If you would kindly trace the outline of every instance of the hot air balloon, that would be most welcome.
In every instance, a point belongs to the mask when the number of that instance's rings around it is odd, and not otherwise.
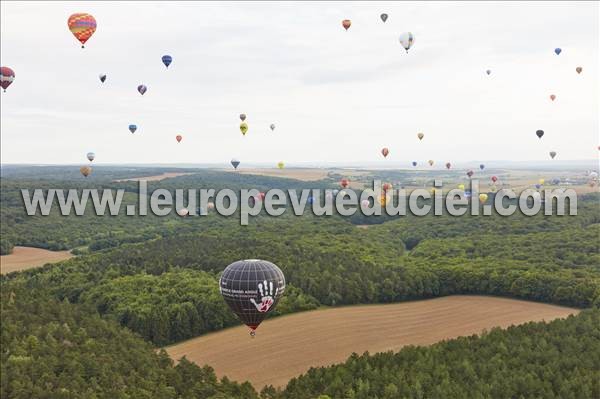
[[[479,196],[479,200],[482,204],[486,202],[488,198],[488,195],[484,193],[481,193]]]
[[[413,167],[416,167],[417,166],[417,162],[415,161],[413,161],[412,164]]]
[[[471,178],[473,176],[474,172],[472,170],[468,170],[467,173],[466,173],[469,178]]]
[[[381,195],[383,196],[380,196],[379,202],[382,207],[385,207],[387,202],[387,197],[385,195]]]
[[[491,187],[490,185],[490,190],[492,193],[496,193],[497,189],[498,188],[494,185],[492,185]]]
[[[239,117],[242,122],[246,120],[246,114],[243,113],[239,115]]]
[[[553,160],[557,154],[555,151],[551,151],[550,153],[549,151],[549,154]]]
[[[541,178],[543,179],[539,179],[539,184],[542,185],[545,183],[545,179]]]
[[[90,152],[86,154],[87,158],[91,163],[95,158],[95,154],[92,152]]]
[[[189,214],[189,212],[187,208],[182,208],[177,211],[177,212],[179,216],[184,217],[188,216]]]
[[[576,67],[576,71],[579,75],[582,71],[582,67]]]
[[[144,85],[142,84],[137,87],[138,92],[142,95],[144,95],[147,90],[147,87]]]
[[[388,14],[384,13],[383,12],[380,16],[381,20],[385,23],[386,22],[388,18]]]
[[[240,125],[240,130],[243,135],[245,135],[247,133],[248,129],[248,125],[244,122],[243,121]]]
[[[348,19],[344,19],[342,22],[342,26],[344,27],[346,31],[350,28],[351,24],[351,21]]]
[[[207,207],[208,210],[211,210],[215,208],[215,206],[214,202],[208,202]]]
[[[85,177],[87,178],[91,173],[92,169],[90,166],[82,166],[80,169],[81,174]]]
[[[107,75],[105,74],[100,74],[99,77],[100,81],[103,83],[105,82]]]
[[[471,190],[465,190],[464,192],[465,198],[470,198],[472,197],[472,193]]]
[[[234,158],[230,161],[231,164],[236,170],[240,163],[240,161]]]
[[[493,182],[494,183],[499,179],[495,176],[492,176],[491,179]]]
[[[260,192],[254,197],[256,201],[263,202],[266,196],[266,194],[264,192]]]
[[[363,208],[367,208],[371,205],[370,204],[369,200],[364,199],[366,200],[361,201],[361,207]]]
[[[279,169],[283,169],[285,165],[284,162],[280,161],[281,162],[278,162],[277,166]]]
[[[403,32],[399,37],[399,41],[406,51],[408,52],[409,49],[414,45],[415,39],[414,35],[410,32]]]
[[[429,160],[428,162],[430,166],[433,166],[434,162],[433,160]]]
[[[562,51],[562,49],[560,48],[555,48],[555,49],[554,51],[556,55],[559,55]]]
[[[71,32],[82,45],[84,49],[84,45],[88,40],[94,33],[97,25],[96,21],[92,15],[85,13],[75,13],[70,16],[68,20],[68,26]]]
[[[537,130],[536,133],[537,137],[541,139],[544,134],[544,131],[542,130]]]
[[[535,188],[538,190],[543,186],[540,184],[535,184]]]
[[[11,85],[15,78],[15,74],[13,70],[11,68],[7,67],[0,67],[0,84],[4,91],[5,93],[7,88]]]
[[[348,187],[349,183],[349,180],[345,178],[343,179],[342,179],[340,183],[341,187],[345,188]]]
[[[424,133],[418,133],[417,135],[420,141],[421,140],[424,138]]]
[[[489,70],[486,70],[486,74],[489,75],[491,74],[491,70],[487,69]]]
[[[166,68],[168,68],[172,61],[172,57],[169,55],[163,55],[161,59]]]
[[[274,125],[276,124],[271,124],[270,127],[271,130],[274,131],[276,126]]]
[[[557,97],[553,94],[549,96],[552,101],[554,101],[556,98]]]
[[[254,337],[256,329],[264,319],[268,313],[274,309],[285,290],[285,278],[281,270],[274,264],[265,260],[251,259],[234,262],[226,267],[221,276],[219,283],[221,294],[227,304],[243,323],[251,329],[250,335]]]
[[[480,164],[480,166],[479,164],[480,170],[484,170],[485,166],[484,164]]]
[[[383,148],[381,151],[382,155],[385,157],[387,157],[389,153],[389,149],[387,148]]]
[[[392,189],[393,187],[391,183],[387,183],[387,182],[382,185],[382,188],[385,193],[386,192]]]
[[[459,187],[457,188],[464,191],[465,190],[465,186],[464,184],[460,184],[456,187]]]
[[[336,196],[338,195],[339,191],[340,190],[334,189],[332,192],[333,195]]]
[[[137,130],[137,126],[134,124],[130,124],[129,127],[129,129],[132,134]]]
[[[182,136],[180,135],[178,135],[177,134],[176,139],[178,143],[181,142],[182,138]]]
[[[449,162],[445,164],[446,168],[449,169],[451,168],[451,163]]]

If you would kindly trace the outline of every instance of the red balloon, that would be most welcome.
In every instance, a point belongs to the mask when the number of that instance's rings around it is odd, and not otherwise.
[[[385,192],[386,192],[392,188],[392,185],[389,183],[384,183],[382,186],[382,187],[384,191]]]
[[[550,98],[553,102],[556,98],[556,97],[553,93],[551,96],[550,94]]]
[[[1,67],[0,70],[0,84],[2,88],[3,88],[5,92],[9,85],[14,81],[15,75],[14,71],[11,68],[7,67]]]
[[[495,176],[492,176],[491,179],[494,183],[499,179]]]
[[[447,169],[450,169],[451,167],[451,163],[447,162],[449,163],[445,163],[447,164],[445,165]]]
[[[178,143],[181,142],[182,138],[182,136],[180,135],[178,135],[177,134],[176,139]]]
[[[346,188],[349,184],[349,180],[345,178],[341,180],[340,185],[344,188]]]
[[[351,25],[351,21],[348,19],[346,19],[342,21],[342,23],[343,27],[347,30],[349,29]]]
[[[387,157],[389,153],[389,149],[387,148],[383,148],[381,151],[382,155],[385,157]]]
[[[467,173],[467,174],[469,178],[473,176],[472,175],[475,173],[471,170],[470,169]]]

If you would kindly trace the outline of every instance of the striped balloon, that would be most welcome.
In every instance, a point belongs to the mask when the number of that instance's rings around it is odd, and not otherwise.
[[[77,40],[81,42],[83,48],[88,39],[93,35],[96,29],[97,24],[95,19],[92,15],[85,13],[75,13],[69,17],[68,22],[68,26],[70,30]]]
[[[5,92],[6,90],[10,84],[14,81],[15,77],[15,73],[14,72],[11,68],[5,67],[1,67],[0,70],[0,84],[2,88],[3,88]]]

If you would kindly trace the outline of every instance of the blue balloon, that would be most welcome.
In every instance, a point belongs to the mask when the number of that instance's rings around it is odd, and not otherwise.
[[[312,196],[308,198],[308,204],[311,204],[312,205],[314,201],[314,199]]]
[[[539,189],[541,188],[541,184],[535,184],[536,189],[540,190]]]
[[[465,190],[465,193],[464,191],[465,198],[471,198],[472,196],[472,192],[469,190]]]
[[[553,51],[557,54],[555,55],[559,55],[561,52],[562,51],[561,48],[557,48]]]
[[[130,129],[131,133],[133,133],[137,130],[137,126],[134,124],[130,124],[129,127],[129,131]]]
[[[480,164],[479,166],[482,171],[485,167],[485,165],[484,164]]]
[[[168,68],[172,61],[172,57],[169,55],[166,55],[162,56],[162,61],[164,65]]]
[[[417,162],[415,161],[413,161],[412,164],[413,168],[415,166],[417,166]]]

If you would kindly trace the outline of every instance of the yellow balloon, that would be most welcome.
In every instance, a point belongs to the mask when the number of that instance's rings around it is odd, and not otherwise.
[[[539,179],[539,184],[543,185],[545,181],[545,179]]]
[[[465,185],[463,184],[459,184],[458,186],[458,190],[459,189],[464,191],[465,189]]]
[[[240,130],[243,135],[245,135],[248,130],[248,126],[247,123],[243,122],[240,125]]]
[[[279,169],[283,169],[285,165],[283,164],[285,163],[280,161],[277,165]]]
[[[484,193],[483,193],[479,195],[479,199],[482,204],[486,202],[488,198],[488,195]]]

